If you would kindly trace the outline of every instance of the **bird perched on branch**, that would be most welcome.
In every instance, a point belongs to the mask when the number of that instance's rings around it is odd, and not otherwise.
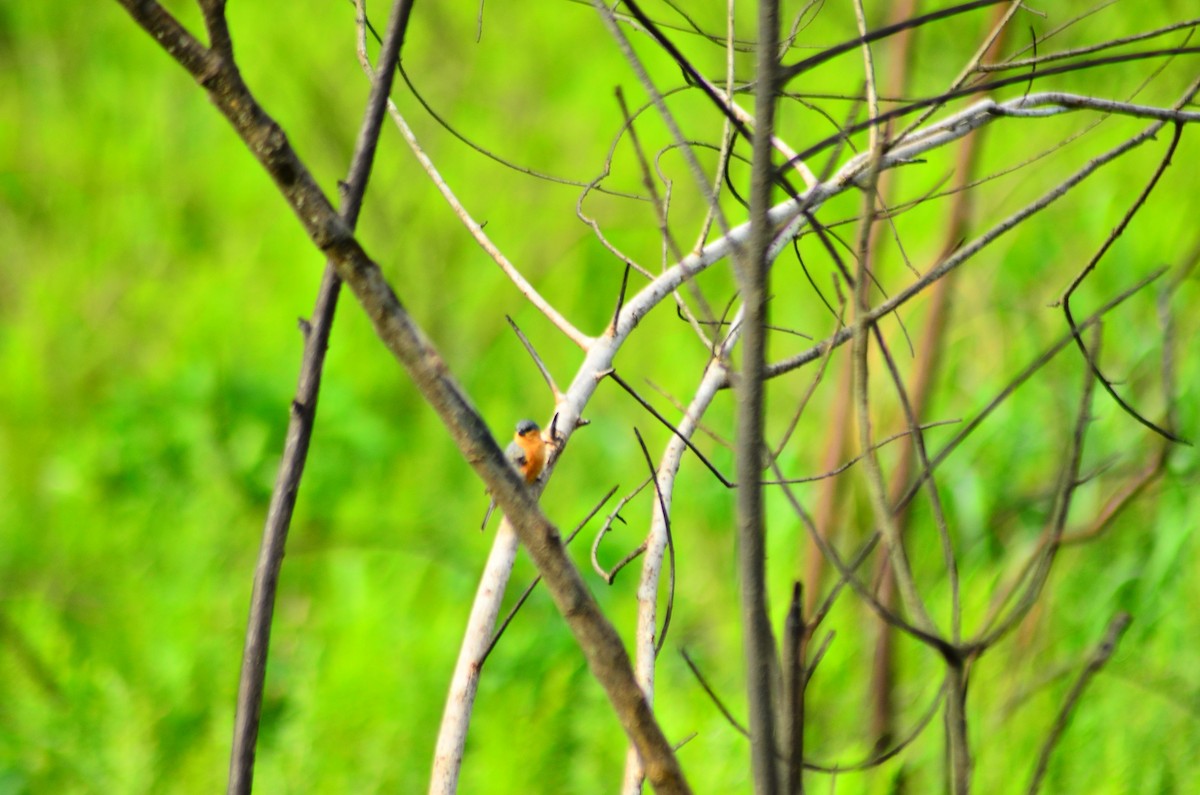
[[[505,452],[510,465],[521,474],[527,486],[533,484],[541,474],[546,462],[547,445],[536,422],[526,419],[517,424],[513,440],[508,445]],[[494,497],[490,503],[481,527],[481,531],[485,528],[496,505]]]

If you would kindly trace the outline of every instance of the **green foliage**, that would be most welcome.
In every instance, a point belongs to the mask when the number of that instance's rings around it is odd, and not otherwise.
[[[213,792],[224,783],[250,581],[302,348],[295,318],[309,314],[323,264],[269,181],[197,88],[112,2],[66,17],[54,3],[0,4],[0,588],[0,792]],[[450,673],[489,537],[474,531],[487,499],[436,420],[346,296],[335,327],[313,446],[288,546],[274,628],[256,781],[261,792],[418,792],[425,784]],[[1063,550],[1038,611],[972,671],[970,706],[978,792],[1019,792],[1063,698],[1112,614],[1127,609],[1135,620],[1113,662],[1093,681],[1051,763],[1047,793],[1160,793],[1200,791],[1200,670],[1196,450],[1176,449],[1169,468],[1096,542]],[[403,59],[419,90],[467,136],[515,162],[584,182],[596,176],[622,120],[611,92],[622,84],[635,107],[645,99],[590,8],[565,3],[518,12],[486,6],[482,43],[473,45],[475,8],[418,4]],[[581,359],[470,241],[393,132],[386,132],[360,226],[362,239],[500,436],[521,416],[548,417],[553,407],[503,317],[514,316],[564,385]],[[1066,326],[1051,303],[1116,222],[1161,155],[1163,140],[1105,169],[1080,200],[1062,203],[999,242],[963,273],[929,416],[970,418]],[[463,792],[597,792],[617,788],[626,740],[546,594],[537,590],[485,667],[463,771]],[[1072,348],[1016,393],[950,460],[940,484],[962,562],[966,624],[976,628],[1042,530],[1084,375]],[[686,647],[736,715],[744,714],[729,493],[689,459],[680,480],[674,527],[680,573],[673,623],[660,663],[656,707],[671,738],[697,735],[679,754],[698,792],[748,792],[747,745],[706,698],[677,653]],[[612,315],[622,267],[572,214],[580,189],[517,175],[447,135],[399,88],[396,99],[457,194],[522,271],[584,331],[597,333]],[[344,174],[368,87],[354,59],[353,8],[347,3],[231,4],[231,26],[246,78],[331,195]],[[658,450],[669,436],[614,387],[603,386],[544,500],[548,513],[568,529],[612,483],[632,488],[644,472],[631,424]],[[829,619],[839,630],[811,685],[807,748],[824,763],[868,757],[864,687],[873,647],[866,609],[845,595]],[[1076,300],[1091,308],[1195,244],[1195,131],[1187,129],[1173,171]],[[1073,522],[1087,522],[1154,448],[1149,434],[1098,393]],[[1105,326],[1104,360],[1122,392],[1153,418],[1167,405],[1156,381],[1163,340],[1149,292],[1123,306]],[[642,376],[686,398],[706,361],[666,304],[648,317],[617,365],[647,395]],[[1143,123],[1114,118],[1078,142],[979,191],[977,214],[999,219]],[[811,792],[932,792],[941,787],[941,727],[937,720],[906,755],[872,772],[811,777]],[[657,267],[662,251],[651,206],[593,193],[582,205],[631,256]],[[1194,354],[1196,277],[1176,295],[1179,428],[1200,437],[1200,360]],[[771,497],[770,575],[776,620],[803,565],[804,532],[782,498]],[[820,338],[833,327],[792,257],[776,267],[774,316]],[[902,638],[896,698],[903,727],[921,716],[937,693],[932,652]],[[917,90],[938,91],[974,46],[981,19],[931,31]],[[834,390],[820,390],[784,461],[790,472],[818,473]],[[1172,10],[1118,7],[1062,38],[1062,47],[1162,24]],[[900,218],[909,256],[922,271],[937,257],[945,204],[931,203]],[[575,543],[589,583],[623,633],[632,625],[637,565],[607,588],[586,569],[590,529]],[[701,204],[676,153],[666,154],[678,237],[688,248]],[[609,565],[642,539],[651,503],[644,493],[600,548]],[[997,135],[1028,135],[1028,157],[1084,125],[1077,119],[1014,122]],[[943,618],[949,599],[936,542],[917,548],[913,564]],[[904,195],[919,195],[942,181],[953,164],[948,151],[900,171]],[[675,100],[687,134],[713,142],[721,121],[695,92]],[[809,370],[772,385],[772,431],[782,430],[812,377]],[[1146,72],[1110,70],[1061,84],[1124,98]],[[795,145],[829,133],[828,121],[788,104],[781,133]],[[857,92],[861,67],[843,60],[814,74],[825,92]],[[852,32],[848,8],[824,12],[804,40],[825,44]],[[641,191],[634,155],[622,140],[607,188]],[[847,545],[870,525],[865,498],[848,497],[838,531]],[[665,56],[638,37],[634,42],[664,89],[681,83]],[[1183,86],[1170,72],[1137,100],[1168,105]],[[719,308],[733,293],[727,268],[701,278]],[[891,248],[878,269],[889,291],[910,277]],[[638,127],[651,152],[669,138],[649,112]],[[722,395],[707,418],[719,434],[731,426],[732,402]],[[985,149],[985,174],[1014,163],[1012,147]],[[830,204],[829,220],[855,215],[858,196]],[[707,73],[720,74],[724,57],[717,47],[699,57]],[[807,340],[773,339],[773,357],[806,348]],[[915,339],[925,319],[918,303],[902,318]],[[706,440],[716,466],[732,472],[731,454]],[[185,24],[199,24],[191,4],[173,3]],[[804,238],[805,263],[820,261],[820,246]],[[931,450],[958,430],[930,430]],[[534,573],[522,560],[513,581],[522,586]],[[919,503],[915,523],[931,527],[929,507]],[[831,268],[819,264],[813,276],[825,288]],[[1042,33],[1062,19],[1032,21]]]

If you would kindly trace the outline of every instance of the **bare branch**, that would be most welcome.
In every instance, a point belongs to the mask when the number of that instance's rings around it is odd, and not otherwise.
[[[763,372],[765,366],[769,254],[774,231],[769,212],[774,181],[772,158],[778,65],[779,25],[777,0],[759,0],[755,111],[758,123],[752,139],[753,158],[750,197],[750,226],[748,246],[735,257],[734,268],[744,305],[741,371],[736,388],[737,406],[735,452],[737,476],[737,561],[751,740],[751,764],[756,795],[775,795],[781,787],[775,760],[778,745],[775,712],[778,672],[776,644],[768,617],[765,573],[766,523],[762,488],[759,482],[765,459],[764,420],[765,394]]]
[[[1075,333],[1094,326],[1109,312],[1139,292],[1166,272],[1164,267],[1140,280],[1099,308],[1074,329],[1066,333],[1044,351],[1006,385],[975,417],[968,421],[954,437],[942,447],[930,461],[929,470],[934,469],[944,462],[949,456],[972,432],[1022,385],[1026,382],[1042,367],[1073,342]],[[921,472],[917,479],[895,503],[898,510],[909,503],[920,487],[926,472]]]
[[[524,277],[519,270],[496,246],[457,198],[420,145],[411,129],[393,102],[388,100],[388,109],[393,121],[420,164],[452,210],[479,245],[496,263],[519,291],[569,339],[585,351],[591,343],[591,338],[581,332],[555,309]]]
[[[709,684],[685,649],[681,649],[680,653],[705,692],[732,727],[745,737],[750,738],[750,731],[735,718]]]
[[[849,772],[869,769],[878,766],[895,757],[920,736],[938,712],[947,688],[946,682],[945,680],[928,708],[904,737],[888,748],[873,754],[863,761],[847,764],[835,763],[805,762],[806,769],[829,773]]]
[[[1090,421],[1090,407],[1095,383],[1089,367],[1077,411],[1073,431],[1064,453],[1052,512],[1038,545],[1028,559],[1020,577],[1014,582],[1011,589],[998,603],[997,614],[1015,593],[1022,581],[1026,583],[1015,604],[1002,619],[991,617],[969,645],[974,654],[982,653],[1020,623],[1034,606],[1048,577],[1060,546],[1071,504],[1080,482],[1079,474],[1087,427]],[[1098,354],[1100,336],[1098,323],[1093,329],[1094,342],[1090,352],[1091,357]]]
[[[655,664],[661,644],[656,641],[658,592],[665,552],[671,549],[669,518],[676,479],[685,451],[692,448],[691,437],[715,396],[724,377],[725,367],[718,357],[709,362],[691,403],[683,412],[678,428],[672,427],[674,434],[669,442],[653,475],[657,498],[651,517],[650,531],[643,545],[646,554],[638,589],[638,614],[635,645],[635,665],[639,683],[649,699],[653,698],[655,683]],[[629,758],[626,765],[623,791],[628,794],[640,790],[642,774],[640,763]],[[737,332],[731,331],[725,342],[730,343],[736,338]]]
[[[232,44],[225,14],[226,0],[198,0],[200,5],[208,35],[211,50],[232,61],[233,57]]]
[[[1029,81],[1034,77],[1040,79],[1051,76],[1103,66],[1159,58],[1173,58],[1179,55],[1200,53],[1200,47],[1178,47],[1109,57],[1045,70],[1035,75],[1021,75],[958,89],[933,97],[918,100],[897,109],[871,117],[863,122],[852,125],[798,153],[797,158],[806,160],[818,153],[843,142],[847,136],[884,124],[931,106],[944,104],[950,100]],[[996,105],[996,115],[1043,117],[1081,108],[1101,109],[1106,104],[1111,112],[1138,117],[1189,123],[1200,120],[1200,113],[1148,107],[1053,92],[1031,95],[1027,93],[1020,98]],[[1044,98],[1047,94],[1070,98],[1057,103],[1064,108],[1034,109],[1023,108],[1022,103],[1035,97]],[[897,143],[906,143],[912,140],[907,138]]]
[[[646,478],[631,491],[620,499],[614,508],[608,515],[595,536],[591,548],[590,556],[593,569],[608,585],[612,585],[617,574],[626,565],[644,552],[646,545],[645,540],[633,551],[629,553],[610,571],[605,570],[599,561],[598,554],[599,546],[605,535],[610,532],[614,521],[619,520],[623,523],[626,522],[620,514],[621,510],[635,497],[650,484],[651,478]]]
[[[960,88],[975,71],[977,66],[1000,38],[1014,15],[1022,6],[1021,0],[1012,0],[1009,6],[993,25],[991,31],[969,59],[958,75],[951,82],[948,91],[954,91]],[[902,140],[917,127],[924,123],[937,109],[939,105],[931,105],[896,137]]]
[[[796,76],[832,59],[862,46],[885,39],[901,31],[926,25],[953,16],[986,7],[1006,0],[976,0],[943,9],[873,30],[856,38],[847,40],[787,67],[782,68],[779,74],[779,83],[781,87]]]
[[[1033,795],[1038,792],[1047,769],[1051,753],[1064,732],[1075,708],[1085,689],[1095,675],[1101,670],[1111,657],[1132,620],[1131,616],[1125,612],[1119,612],[1110,623],[1104,638],[1091,655],[1084,670],[1072,688],[1057,717],[1055,723],[1041,749],[1036,767],[1027,792]]]
[[[304,349],[297,390],[291,405],[285,445],[263,531],[255,573],[240,674],[227,789],[230,795],[247,795],[251,792],[275,599],[288,534],[314,425],[325,356],[341,286],[335,263],[329,261],[325,268],[311,319],[302,325],[305,332]],[[411,9],[410,0],[398,0],[394,3],[380,60],[386,75],[373,83],[343,189],[341,218],[349,231],[354,229],[367,185],[382,124],[384,105],[391,87],[392,66],[398,59]],[[233,58],[232,46],[224,14],[224,0],[207,0],[202,5],[214,52],[219,53],[226,79],[237,87],[243,85]],[[150,2],[140,11],[147,15],[142,24],[147,30],[169,35],[203,61],[213,56],[198,51],[199,45],[157,5]],[[165,38],[158,39],[174,55]],[[203,66],[205,76],[214,65]]]
[[[506,319],[516,335],[523,345],[541,374],[552,394],[556,405],[562,398],[562,394],[544,362],[526,336],[511,317],[506,315]]]
[[[587,188],[589,183],[552,174],[523,166],[484,147],[461,132],[432,106],[418,90],[401,63],[398,63],[397,69],[409,92],[435,122],[457,140],[486,158],[510,170],[547,182],[574,187]],[[621,198],[641,200],[640,196],[596,186],[597,191]],[[587,0],[577,0],[582,3]]]
[[[1183,125],[1175,124],[1172,139],[1159,165],[1144,188],[1094,256],[1075,277],[1064,293],[1061,302],[1069,328],[1077,328],[1070,309],[1070,298],[1086,277],[1093,271],[1100,260],[1115,241],[1124,231],[1133,217],[1143,205],[1170,163],[1181,137]],[[1123,410],[1141,424],[1170,441],[1187,443],[1182,438],[1145,418],[1120,397],[1111,383],[1100,370],[1095,358],[1090,356],[1080,334],[1075,334],[1075,341],[1098,381],[1105,390]],[[1179,105],[1189,101],[1200,87],[1200,80],[1197,80]]]
[[[536,576],[522,592],[504,619],[500,622],[492,636],[490,643],[476,662],[476,667],[481,668],[519,611],[541,580],[541,576]],[[591,510],[576,526],[563,543],[568,547],[582,530],[617,491],[620,486],[613,486],[596,504]]]
[[[1200,24],[1200,18],[1193,18],[1141,33],[1107,40],[1097,44],[1050,53],[1031,58],[1010,60],[997,63],[981,63],[975,66],[975,71],[982,73],[1006,71],[1012,69],[1023,68],[1070,58],[1114,48],[1127,44],[1158,37],[1177,30],[1194,28]]]
[[[605,374],[616,382],[656,419],[675,434],[689,450],[693,452],[725,488],[735,488],[737,484],[727,479],[716,467],[691,441],[690,434],[685,436],[682,431],[669,421],[622,378],[614,370],[610,370]]]

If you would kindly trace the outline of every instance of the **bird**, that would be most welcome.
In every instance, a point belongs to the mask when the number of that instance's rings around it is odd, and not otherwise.
[[[531,420],[525,419],[517,423],[513,439],[506,448],[506,457],[510,464],[523,478],[526,485],[532,485],[541,474],[546,462],[546,443],[541,434],[541,430],[537,423]],[[481,527],[481,531],[485,529],[490,517],[496,506],[494,497],[490,502]]]

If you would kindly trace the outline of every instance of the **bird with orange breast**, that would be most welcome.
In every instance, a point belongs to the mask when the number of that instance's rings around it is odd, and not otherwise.
[[[537,423],[527,419],[517,423],[513,440],[508,445],[505,452],[510,465],[520,473],[526,485],[532,485],[541,474],[545,466],[547,457],[547,444]],[[485,528],[496,506],[494,497],[490,503],[481,527],[481,531]]]

